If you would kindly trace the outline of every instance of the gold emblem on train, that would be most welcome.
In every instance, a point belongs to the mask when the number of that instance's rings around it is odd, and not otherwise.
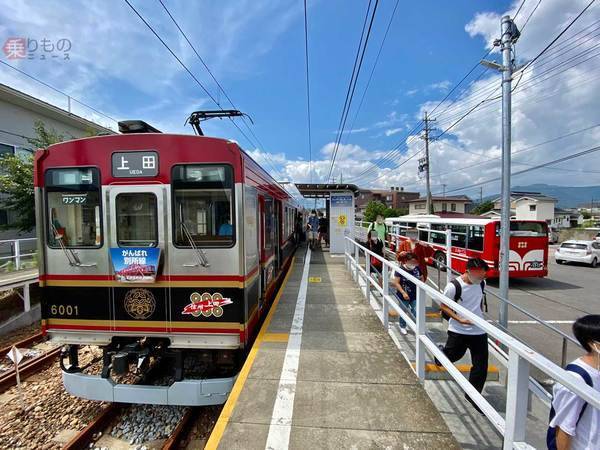
[[[154,296],[149,290],[141,288],[136,288],[128,291],[125,297],[124,303],[125,309],[132,318],[141,320],[149,318],[154,313],[156,306],[156,302]]]

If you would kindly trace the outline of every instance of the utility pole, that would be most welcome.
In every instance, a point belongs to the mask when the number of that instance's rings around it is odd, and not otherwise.
[[[501,47],[503,68],[502,73],[502,184],[500,250],[500,275],[499,280],[500,296],[508,301],[509,295],[510,230],[511,197],[511,97],[513,65],[512,46],[519,37],[519,32],[509,15],[502,17],[501,28]],[[508,306],[507,302],[500,302],[499,323],[505,330],[508,326]]]
[[[510,232],[511,196],[511,102],[512,76],[514,68],[514,62],[512,56],[512,47],[519,37],[520,33],[510,16],[506,15],[501,18],[501,38],[493,42],[495,46],[500,46],[502,57],[502,65],[491,61],[482,60],[481,63],[486,66],[502,72],[502,166],[501,189],[501,212],[499,285],[501,298],[508,300],[509,294]],[[508,303],[500,301],[499,320],[500,325],[506,329],[508,325]]]
[[[480,202],[478,203],[482,204],[483,202],[483,188],[484,187],[480,186]]]
[[[446,188],[447,184],[445,183],[442,184],[443,190],[443,196],[445,199],[446,195]]]
[[[428,118],[427,112],[425,112],[423,120],[424,122],[424,136],[421,137],[425,140],[425,162],[421,166],[426,172],[426,189],[427,193],[426,202],[426,208],[427,214],[433,214],[433,208],[431,192],[430,181],[430,168],[429,145],[429,133],[431,130],[429,127],[429,122],[433,120]]]

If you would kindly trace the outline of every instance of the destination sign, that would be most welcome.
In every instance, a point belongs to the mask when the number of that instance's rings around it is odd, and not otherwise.
[[[158,175],[158,154],[154,151],[137,151],[135,152],[117,152],[112,154],[112,173],[113,177],[121,178],[144,177],[152,177]]]

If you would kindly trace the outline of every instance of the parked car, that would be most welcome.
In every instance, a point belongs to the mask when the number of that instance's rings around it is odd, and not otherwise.
[[[597,267],[600,262],[600,241],[569,240],[562,243],[555,253],[555,259],[558,264],[561,264],[565,262],[579,262],[591,265],[593,268]]]
[[[558,243],[559,237],[559,233],[553,230],[549,230],[548,232],[548,236],[549,244],[554,244]]]
[[[595,237],[595,240],[599,240],[600,242],[600,232],[598,232]]]

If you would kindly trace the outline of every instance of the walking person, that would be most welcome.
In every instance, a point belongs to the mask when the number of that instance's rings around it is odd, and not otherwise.
[[[416,304],[417,288],[414,282],[409,280],[401,271],[397,271],[391,283],[396,289],[396,296],[401,303],[410,311],[413,317],[416,317]],[[407,273],[418,279],[423,280],[418,264],[418,257],[413,253],[406,253],[400,263],[400,267]],[[400,333],[406,335],[407,333],[405,320],[400,316],[399,321]]]
[[[410,252],[415,254],[419,261],[419,268],[424,279],[424,281],[427,281],[428,275],[427,267],[433,254],[433,249],[429,245],[418,240],[416,234],[408,234],[412,232],[407,230],[407,235],[408,239],[402,240],[398,246],[397,253],[401,258],[403,252]]]
[[[318,243],[320,247],[323,239],[325,241],[325,245],[328,246],[327,231],[328,220],[324,216],[323,212],[319,212],[318,217],[319,215],[318,222]]]
[[[317,235],[318,225],[318,220],[315,209],[313,209],[310,214],[307,223],[308,243],[310,248],[314,250],[316,246]]]
[[[378,236],[385,245],[385,241],[387,232],[387,227],[384,221],[384,217],[380,214],[376,216],[376,221],[370,224],[368,230],[368,239],[370,239],[371,231],[376,231]]]
[[[555,384],[553,391],[553,399],[549,426],[547,434],[547,445],[549,450],[587,450],[600,449],[600,410],[589,406],[585,401],[560,384]],[[566,370],[573,373],[573,377],[580,383],[585,383],[600,393],[600,315],[587,315],[576,320],[572,326],[573,334],[582,346],[586,353],[566,366]]]
[[[487,377],[488,365],[488,350],[487,333],[459,314],[442,303],[441,308],[443,316],[449,319],[446,343],[442,350],[452,363],[462,358],[469,349],[472,365],[469,376],[469,382],[481,393]],[[467,263],[466,272],[446,285],[444,295],[460,303],[460,305],[479,317],[483,318],[483,307],[485,288],[485,276],[489,268],[486,262],[479,258],[470,258]],[[466,393],[465,398],[473,405],[478,412],[483,413]]]
[[[383,241],[378,237],[378,231],[372,230],[368,243],[367,248],[374,253],[382,258],[384,258],[383,250],[384,246]],[[380,284],[381,284],[382,280],[381,274],[382,276],[383,263],[377,258],[371,255],[370,256],[371,268]]]

